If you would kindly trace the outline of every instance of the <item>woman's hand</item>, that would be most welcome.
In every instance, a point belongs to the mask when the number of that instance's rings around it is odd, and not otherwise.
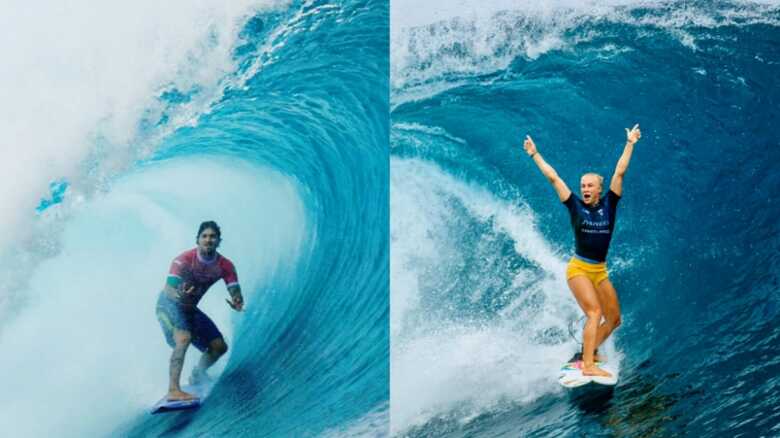
[[[639,124],[637,124],[630,130],[627,128],[625,128],[627,136],[627,142],[633,145],[634,144],[641,138],[641,132],[639,128]]]
[[[529,156],[532,156],[537,153],[537,149],[535,144],[532,139],[529,135],[527,135],[524,142],[523,146],[526,152]]]

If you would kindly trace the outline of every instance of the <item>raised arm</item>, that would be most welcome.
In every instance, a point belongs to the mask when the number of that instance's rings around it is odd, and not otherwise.
[[[564,182],[558,175],[554,168],[547,163],[538,152],[536,146],[531,137],[527,135],[523,145],[526,152],[534,161],[542,173],[548,180],[552,184],[558,195],[559,199],[563,202],[567,200],[571,194],[571,191]]]
[[[619,159],[613,176],[610,182],[610,190],[619,196],[622,196],[622,192],[623,178],[628,168],[633,151],[634,145],[641,137],[641,132],[638,123],[630,130],[626,127],[627,141],[623,153]]]

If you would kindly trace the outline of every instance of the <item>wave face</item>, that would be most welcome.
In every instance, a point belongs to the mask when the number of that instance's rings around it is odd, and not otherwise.
[[[388,433],[388,335],[388,6],[383,1],[303,1],[231,2],[229,9],[212,2],[136,2],[121,9],[85,2],[53,3],[47,15],[33,14],[29,8],[3,6],[3,26],[18,38],[3,51],[9,67],[3,71],[3,153],[16,159],[7,175],[15,185],[2,187],[4,229],[16,231],[0,241],[2,299],[0,303],[0,346],[9,353],[0,365],[6,389],[0,397],[0,423],[8,436],[303,436]],[[225,306],[223,286],[217,284],[200,305],[224,332],[231,350],[216,366],[217,383],[205,407],[193,412],[150,417],[147,410],[166,390],[169,352],[154,316],[154,304],[172,258],[193,245],[198,223],[209,218],[221,224],[224,239],[220,251],[235,262],[247,303],[245,313],[234,314]],[[184,379],[198,356],[190,350]]]
[[[777,401],[780,331],[778,276],[780,229],[778,202],[780,146],[774,131],[780,108],[780,8],[777,2],[560,1],[539,6],[497,0],[485,2],[435,2],[419,8],[404,0],[391,3],[391,433],[400,436],[767,436],[780,434]],[[581,315],[565,283],[564,266],[574,247],[567,212],[522,148],[524,135],[532,134],[542,154],[573,189],[587,170],[611,176],[625,141],[624,128],[639,122],[643,133],[627,175],[608,263],[621,302],[624,322],[606,349],[620,369],[621,382],[609,398],[596,400],[573,398],[555,382],[557,368],[577,347],[568,327]]]

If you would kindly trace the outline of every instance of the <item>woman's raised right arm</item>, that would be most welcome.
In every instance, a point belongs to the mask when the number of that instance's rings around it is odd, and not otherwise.
[[[550,182],[556,191],[561,202],[566,201],[571,195],[571,190],[567,187],[565,183],[558,175],[554,168],[547,163],[538,152],[535,144],[529,135],[527,135],[523,145],[526,152],[534,161],[542,173]]]

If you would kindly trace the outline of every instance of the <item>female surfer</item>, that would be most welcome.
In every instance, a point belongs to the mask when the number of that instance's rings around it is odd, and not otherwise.
[[[602,198],[603,177],[595,173],[585,173],[580,180],[581,199],[574,195],[557,173],[542,157],[530,136],[526,136],[524,148],[543,174],[552,184],[560,199],[569,211],[574,232],[576,248],[575,253],[568,263],[566,275],[569,287],[586,317],[583,333],[582,375],[611,377],[610,373],[596,366],[596,350],[621,323],[620,309],[616,291],[609,279],[606,266],[606,257],[615,224],[617,205],[622,195],[623,178],[628,167],[635,143],[640,139],[641,134],[638,123],[630,130],[626,128],[627,142],[610,181],[609,192]]]

